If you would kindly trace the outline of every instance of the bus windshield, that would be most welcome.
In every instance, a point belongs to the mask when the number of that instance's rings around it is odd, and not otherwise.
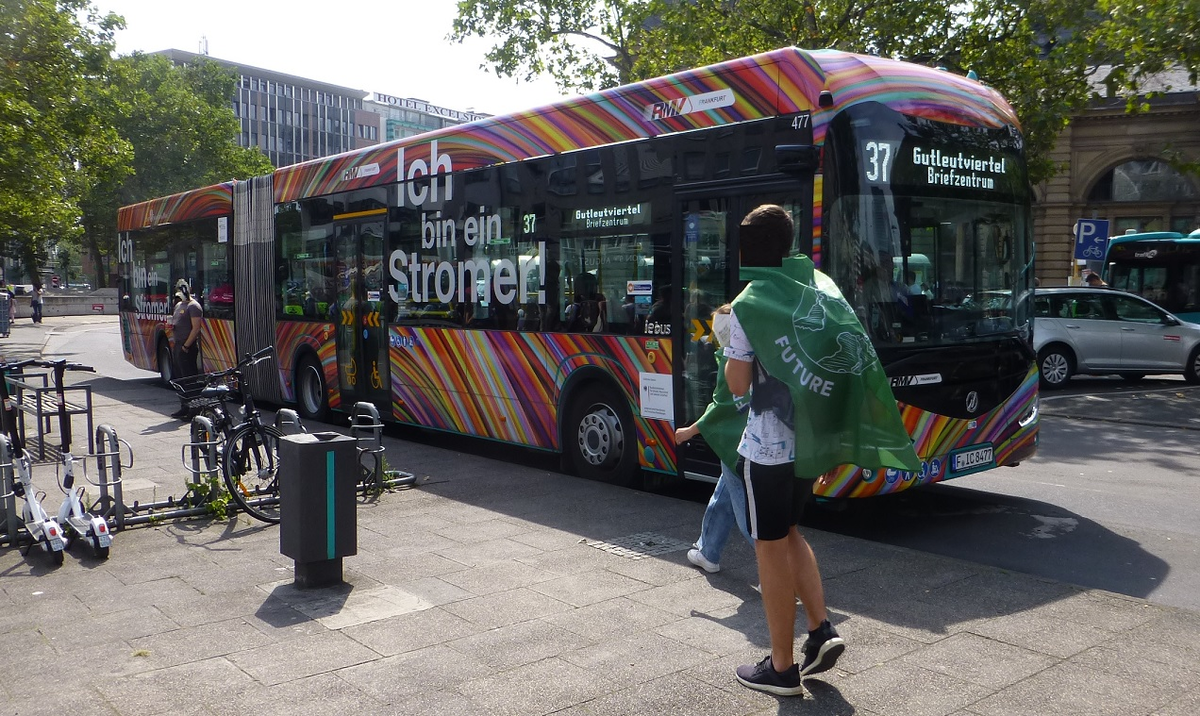
[[[1192,322],[1200,322],[1200,231],[1189,236],[1156,234],[1121,236],[1111,240],[1108,251],[1106,279],[1110,286],[1140,295],[1182,318]]]
[[[923,124],[879,107],[842,122],[833,145],[841,163],[833,166],[832,200],[827,215],[828,268],[879,348],[914,343],[922,347],[1001,339],[1028,332],[1032,250],[1027,196],[1015,142],[1004,133]]]

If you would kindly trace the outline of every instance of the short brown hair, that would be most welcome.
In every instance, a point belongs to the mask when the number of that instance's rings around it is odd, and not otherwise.
[[[794,224],[790,213],[779,205],[765,204],[754,209],[742,220],[739,230],[739,251],[741,266],[778,267],[791,252],[794,239]]]

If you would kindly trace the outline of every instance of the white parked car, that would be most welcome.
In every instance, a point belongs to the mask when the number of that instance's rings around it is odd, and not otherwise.
[[[1094,375],[1117,374],[1129,380],[1138,380],[1147,374],[1182,374],[1189,383],[1200,383],[1200,325],[1185,322],[1140,296],[1109,288],[1070,288],[1037,289],[1034,298],[1034,339],[1042,385],[1048,388],[1062,387],[1074,374]]]

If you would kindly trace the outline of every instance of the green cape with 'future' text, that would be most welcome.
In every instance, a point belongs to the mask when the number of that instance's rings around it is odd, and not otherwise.
[[[785,259],[781,268],[742,269],[742,278],[752,280],[731,305],[766,373],[788,384],[793,401],[796,442],[795,474],[802,478],[815,478],[837,466],[849,464],[871,469],[890,468],[919,472],[921,464],[903,423],[886,374],[858,318],[831,279],[816,269],[809,258],[801,256]]]

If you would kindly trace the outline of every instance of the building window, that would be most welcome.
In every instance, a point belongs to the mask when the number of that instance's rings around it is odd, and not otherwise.
[[[1190,180],[1161,160],[1135,160],[1117,166],[1102,176],[1092,189],[1088,198],[1088,202],[1173,202],[1200,198],[1200,193]]]

